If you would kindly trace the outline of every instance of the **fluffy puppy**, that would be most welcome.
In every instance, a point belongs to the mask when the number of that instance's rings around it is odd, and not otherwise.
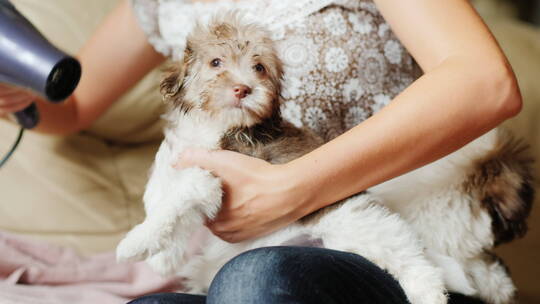
[[[207,26],[198,25],[189,37],[183,61],[178,69],[163,81],[161,88],[166,100],[173,105],[166,117],[169,123],[165,131],[165,138],[157,154],[144,197],[146,217],[143,223],[133,228],[117,248],[118,260],[146,260],[157,271],[163,273],[177,273],[186,278],[186,286],[193,292],[206,292],[213,276],[225,262],[242,252],[254,248],[277,245],[307,243],[318,244],[328,248],[356,253],[372,261],[388,271],[398,280],[412,303],[438,304],[447,303],[441,273],[425,257],[421,243],[410,227],[397,214],[392,214],[373,197],[366,194],[357,195],[323,210],[268,236],[236,244],[229,244],[212,235],[205,241],[204,250],[186,259],[186,247],[195,231],[203,227],[204,220],[215,216],[221,205],[222,193],[220,180],[201,168],[178,170],[171,167],[183,150],[189,147],[201,147],[209,149],[230,149],[275,163],[284,163],[308,152],[322,144],[322,140],[309,131],[297,128],[281,120],[280,111],[280,85],[283,71],[269,34],[262,27],[244,22],[237,16],[228,15],[216,19]]]
[[[322,140],[307,130],[296,128],[282,120],[279,111],[280,84],[282,76],[281,64],[268,33],[257,25],[247,23],[232,14],[212,20],[208,26],[198,25],[188,39],[183,62],[161,84],[162,93],[172,106],[166,117],[168,121],[164,140],[157,154],[144,197],[146,217],[143,223],[133,228],[117,248],[118,260],[146,260],[158,272],[179,274],[186,279],[186,287],[194,293],[205,292],[218,269],[231,258],[246,250],[260,247],[289,244],[307,244],[356,253],[368,259],[388,271],[399,281],[411,303],[446,303],[445,289],[476,296],[490,303],[509,303],[513,298],[515,289],[502,264],[489,253],[498,237],[503,241],[522,233],[532,198],[530,169],[527,161],[519,156],[514,144],[493,131],[446,158],[323,209],[268,236],[236,244],[229,244],[210,234],[206,238],[203,251],[186,253],[186,247],[195,232],[201,229],[206,218],[213,218],[220,208],[222,193],[220,180],[201,168],[190,168],[179,171],[171,167],[181,152],[188,147],[233,150],[275,163],[283,163],[299,157],[322,144]]]

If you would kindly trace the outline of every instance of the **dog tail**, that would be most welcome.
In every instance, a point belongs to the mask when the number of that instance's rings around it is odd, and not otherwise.
[[[473,195],[482,208],[488,212],[492,219],[492,229],[495,245],[508,242],[516,238],[522,237],[527,232],[527,225],[526,220],[530,213],[534,199],[533,159],[529,154],[529,146],[522,141],[515,138],[509,132],[498,129],[497,133],[496,142],[493,149],[484,156],[475,161],[471,173],[466,180],[465,185],[466,190]]]

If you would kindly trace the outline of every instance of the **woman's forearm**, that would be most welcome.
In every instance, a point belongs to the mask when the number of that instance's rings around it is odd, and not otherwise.
[[[424,165],[456,150],[475,138],[496,126],[504,120],[518,113],[521,106],[521,97],[513,74],[503,59],[487,64],[482,64],[469,59],[451,58],[419,79],[378,113],[359,125],[316,150],[284,166],[291,176],[293,191],[305,194],[313,194],[313,197],[303,197],[308,213],[358,192]]]

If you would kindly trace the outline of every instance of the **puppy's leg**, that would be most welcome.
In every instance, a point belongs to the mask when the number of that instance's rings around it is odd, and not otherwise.
[[[323,216],[313,228],[315,235],[322,237],[325,247],[359,254],[386,270],[398,280],[411,303],[416,304],[445,304],[447,300],[441,271],[430,263],[425,256],[419,239],[399,216],[392,214],[368,195],[358,195],[347,200],[338,208]]]
[[[183,255],[183,248],[195,227],[200,227],[206,217],[213,217],[219,209],[221,202],[221,189],[219,180],[202,169],[191,168],[183,170],[178,178],[171,182],[171,186],[163,190],[164,195],[159,201],[159,206],[152,208],[147,208],[147,216],[144,222],[133,228],[119,245],[117,249],[117,256],[119,260],[141,260],[158,253],[163,249],[168,248],[172,251],[171,245],[175,247],[176,255],[180,257]]]
[[[146,259],[146,263],[157,273],[163,276],[167,276],[174,275],[184,264],[183,258],[185,241],[181,230],[186,228],[177,224],[170,238],[171,240],[164,245],[161,251],[155,254],[150,256]]]
[[[158,153],[155,166],[146,189],[144,199],[147,216],[144,222],[133,228],[122,241],[117,248],[117,259],[122,260],[141,260],[167,249],[161,256],[174,257],[181,260],[189,236],[193,231],[195,227],[200,227],[206,217],[212,218],[217,212],[221,204],[221,184],[219,180],[206,171],[199,168],[190,168],[179,171],[172,168],[169,153],[166,149],[162,154],[163,146]],[[176,264],[168,263],[171,267]],[[164,268],[159,270],[164,273]]]

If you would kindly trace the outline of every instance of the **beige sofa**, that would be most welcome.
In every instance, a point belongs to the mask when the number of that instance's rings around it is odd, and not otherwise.
[[[77,248],[81,253],[88,254],[111,250],[126,231],[143,218],[141,198],[148,169],[161,138],[161,123],[159,119],[163,106],[157,93],[158,72],[154,72],[133,89],[87,132],[71,137],[54,137],[28,133],[12,161],[0,173],[0,229],[7,230]],[[540,113],[540,31],[498,16],[494,17],[490,14],[489,24],[509,57],[518,76],[525,102],[524,110],[519,116],[506,124],[515,132],[531,143],[535,155],[540,158],[540,124],[536,118]],[[15,4],[55,43],[74,54],[117,1],[109,0],[13,0]],[[499,252],[507,262],[520,289],[522,303],[540,303],[540,280],[534,275],[540,272],[540,264],[537,257],[540,251],[540,211],[535,207],[530,222],[531,231],[525,238],[500,248]],[[16,136],[17,129],[14,125],[0,121],[0,151],[6,150]]]
[[[141,197],[149,167],[161,139],[161,124],[159,117],[163,105],[157,89],[160,75],[157,71],[151,74],[130,92],[85,133],[66,138],[27,133],[19,149],[0,175],[0,228],[72,246],[84,253],[90,253],[111,250],[126,231],[143,217]],[[109,0],[46,0],[15,0],[14,4],[54,43],[72,53],[76,53],[116,2]],[[0,123],[0,146],[3,152],[11,144],[16,134],[16,127],[4,121]]]

